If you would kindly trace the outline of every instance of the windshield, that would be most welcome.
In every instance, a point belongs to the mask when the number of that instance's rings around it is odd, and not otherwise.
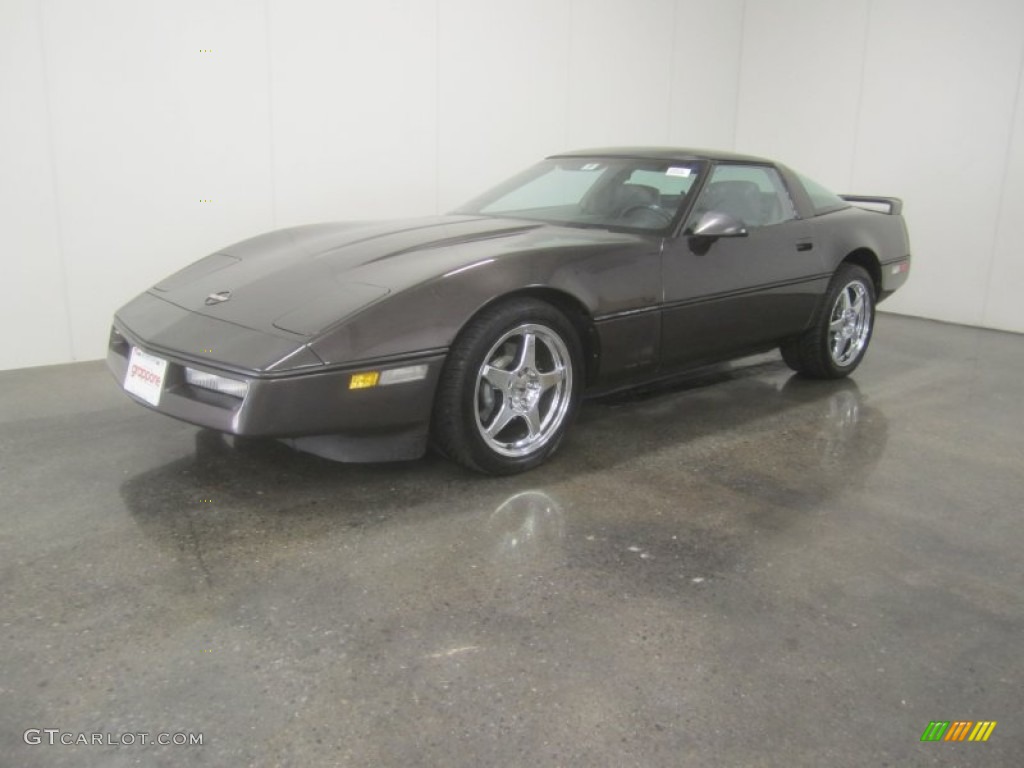
[[[682,210],[702,170],[702,163],[695,161],[686,162],[638,159],[571,157],[548,159],[509,180],[458,209],[454,213],[525,219],[577,226],[634,230],[654,233],[668,230]]]

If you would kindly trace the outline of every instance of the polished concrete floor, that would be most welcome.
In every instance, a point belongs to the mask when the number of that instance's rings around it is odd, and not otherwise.
[[[755,358],[654,391],[588,404],[556,460],[526,476],[488,480],[434,458],[400,465],[340,466],[272,444],[236,446],[131,404],[98,363],[0,373],[0,765],[7,766],[865,766],[1020,766],[1024,751],[1024,337],[883,315],[869,356],[851,382],[813,383],[794,378],[775,355]],[[921,743],[922,733],[931,720],[997,720],[988,743]],[[140,746],[138,733],[202,734],[202,746]],[[137,744],[61,745],[92,733]]]

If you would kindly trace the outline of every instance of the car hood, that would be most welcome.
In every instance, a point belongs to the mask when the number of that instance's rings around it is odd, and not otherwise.
[[[595,230],[581,230],[518,220],[465,216],[442,216],[406,221],[315,224],[270,232],[228,247],[185,268],[155,285],[149,292],[184,309],[255,330],[293,334],[308,337],[407,286],[472,264],[485,256],[505,254],[541,245],[619,241],[630,236]],[[493,247],[466,247],[486,241],[493,241]]]
[[[154,286],[149,292],[184,309],[260,331],[284,331],[308,337],[390,293],[394,286],[379,284],[382,270],[365,268],[378,261],[410,256],[414,252],[440,245],[495,237],[511,230],[522,231],[525,225],[509,226],[511,222],[467,217],[436,217],[428,219],[370,224],[335,223],[317,224],[275,231],[232,245],[182,269]]]

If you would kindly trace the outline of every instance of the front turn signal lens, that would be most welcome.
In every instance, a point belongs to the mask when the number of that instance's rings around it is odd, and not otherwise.
[[[375,387],[378,383],[380,376],[379,372],[375,371],[369,371],[351,374],[349,388],[350,390],[370,388]]]

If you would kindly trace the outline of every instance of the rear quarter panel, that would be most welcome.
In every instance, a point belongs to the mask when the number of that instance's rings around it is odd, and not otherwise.
[[[907,278],[908,270],[903,270],[894,274],[892,267],[903,262],[909,262],[910,254],[909,240],[903,216],[865,210],[856,206],[813,218],[816,239],[822,248],[827,267],[834,271],[843,260],[856,251],[867,250],[874,254],[881,267],[881,287],[880,296],[884,297],[901,286]]]

